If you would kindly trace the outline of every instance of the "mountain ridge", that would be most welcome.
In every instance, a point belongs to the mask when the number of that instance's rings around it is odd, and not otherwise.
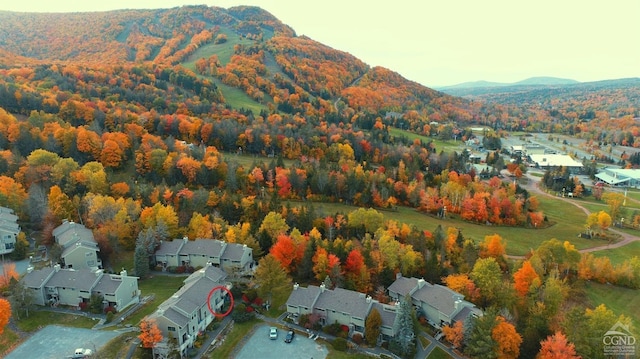
[[[434,88],[443,91],[451,89],[471,88],[486,87],[503,87],[525,85],[539,85],[543,86],[552,85],[563,85],[576,84],[581,82],[575,80],[555,77],[541,76],[527,78],[519,81],[509,83],[505,82],[494,82],[482,80],[466,82],[448,86],[440,86]]]

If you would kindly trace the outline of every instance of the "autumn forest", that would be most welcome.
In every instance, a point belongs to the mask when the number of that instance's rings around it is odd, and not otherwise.
[[[0,12],[0,205],[15,210],[24,231],[42,233],[41,245],[54,246],[51,231],[65,219],[83,223],[94,232],[106,270],[123,255],[131,257],[143,233],[153,233],[155,240],[210,238],[248,245],[260,263],[275,259],[291,281],[315,285],[328,280],[335,286],[365,292],[385,302],[385,290],[399,274],[445,285],[487,311],[474,329],[446,328],[446,339],[471,357],[530,358],[558,358],[544,353],[551,340],[558,340],[584,358],[601,357],[602,349],[591,346],[584,332],[598,338],[602,323],[630,320],[604,307],[590,308],[571,300],[580,281],[591,280],[640,289],[640,261],[637,257],[616,266],[603,258],[579,253],[571,243],[548,238],[524,258],[510,259],[505,249],[510,237],[466,238],[455,226],[420,229],[414,224],[385,219],[385,213],[408,207],[428,218],[448,217],[461,221],[499,227],[534,228],[551,225],[538,198],[514,181],[497,176],[505,169],[519,179],[527,169],[503,161],[500,141],[514,131],[565,134],[586,140],[594,155],[587,162],[601,161],[635,167],[632,156],[614,159],[605,149],[609,142],[640,148],[640,92],[637,79],[599,85],[470,99],[447,95],[406,79],[386,68],[369,66],[348,53],[331,48],[301,35],[260,8],[195,6],[158,10],[127,10],[98,13],[48,14]],[[465,142],[476,137],[471,127],[486,127],[482,139],[491,171],[482,176],[468,166],[469,151],[443,151],[442,144],[454,137]],[[348,212],[319,210],[324,202],[360,207]],[[485,335],[494,344],[488,349],[479,345]]]

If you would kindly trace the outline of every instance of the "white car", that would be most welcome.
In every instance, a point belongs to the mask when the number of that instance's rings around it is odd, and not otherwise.
[[[75,348],[74,356],[73,354],[72,358],[86,358],[90,357],[93,353],[91,349],[78,348],[76,350]]]
[[[269,336],[271,340],[273,340],[277,339],[278,334],[277,329],[276,327],[270,327],[270,329]]]

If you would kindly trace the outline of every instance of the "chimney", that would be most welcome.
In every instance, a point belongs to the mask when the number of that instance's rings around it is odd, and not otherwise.
[[[186,243],[188,240],[188,236],[185,235],[183,238],[183,241]]]
[[[402,278],[402,274],[403,273],[399,272],[397,273],[396,274],[396,280],[400,278]]]
[[[123,268],[120,273],[120,275],[124,277],[128,275],[127,271]]]
[[[34,267],[30,265],[30,266],[27,267],[27,273],[31,273],[34,269]]]
[[[460,299],[456,299],[458,300],[455,300],[454,305],[455,310],[461,309],[460,308],[462,301]]]
[[[418,287],[419,289],[423,287],[424,287],[424,286],[426,283],[424,279],[423,278],[419,278],[421,279],[418,279]]]
[[[366,303],[371,303],[372,299],[372,297],[368,295],[366,297]]]
[[[297,290],[299,288],[299,284],[296,282],[295,284],[294,282],[293,289],[293,290]]]
[[[325,289],[325,284],[323,283],[319,285],[321,286],[320,287],[321,293],[325,291],[326,287]]]
[[[99,269],[95,271],[96,277],[100,277],[102,274],[102,270]]]
[[[213,266],[212,262],[211,261],[207,261],[205,267],[208,267]]]
[[[54,267],[54,271],[57,272],[59,271],[61,267],[60,268],[60,264],[55,264]]]

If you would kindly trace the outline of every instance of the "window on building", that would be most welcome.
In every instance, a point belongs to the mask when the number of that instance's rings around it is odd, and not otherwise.
[[[168,325],[167,330],[171,332],[175,332],[176,330],[176,328],[171,326],[169,326]]]

